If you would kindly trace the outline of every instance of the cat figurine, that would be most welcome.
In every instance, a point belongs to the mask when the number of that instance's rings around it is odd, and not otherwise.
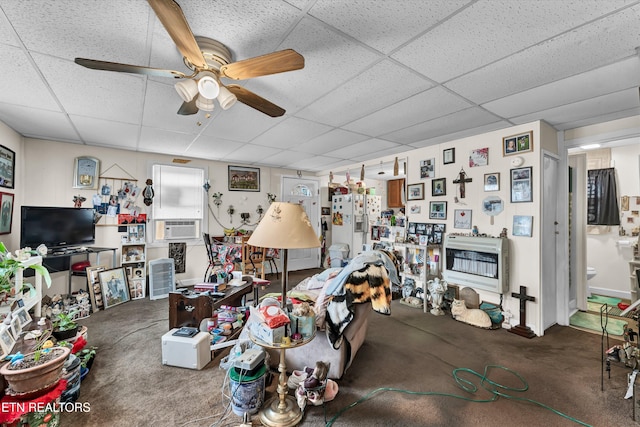
[[[470,324],[477,327],[484,328],[490,328],[492,324],[490,317],[487,313],[480,309],[468,309],[465,304],[464,300],[460,300],[454,299],[451,308],[451,312],[455,320]]]

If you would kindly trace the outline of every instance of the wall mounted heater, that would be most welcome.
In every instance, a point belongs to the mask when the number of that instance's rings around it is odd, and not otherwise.
[[[175,270],[174,259],[170,258],[162,258],[149,261],[148,263],[149,275],[149,298],[152,300],[168,297],[169,293],[175,291],[176,287],[175,280]]]

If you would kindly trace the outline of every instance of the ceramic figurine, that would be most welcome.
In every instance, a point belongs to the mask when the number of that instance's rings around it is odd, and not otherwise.
[[[147,179],[146,182],[146,186],[143,192],[143,197],[144,197],[143,201],[146,206],[150,206],[152,204],[154,195],[154,191],[152,186],[153,182],[151,179]]]
[[[431,296],[432,308],[429,313],[438,316],[445,314],[441,308],[445,293],[448,287],[447,281],[442,281],[436,277],[436,278],[427,282],[429,292]]]
[[[490,328],[492,324],[490,317],[486,312],[480,309],[469,309],[467,308],[464,300],[458,300],[454,299],[451,308],[451,312],[455,320],[456,320],[482,328]]]
[[[500,237],[502,238],[506,238],[507,236],[507,228],[505,228],[507,227],[503,228],[501,234],[500,232]]]
[[[479,231],[477,226],[473,226],[472,232],[473,236],[477,236],[479,235]]]

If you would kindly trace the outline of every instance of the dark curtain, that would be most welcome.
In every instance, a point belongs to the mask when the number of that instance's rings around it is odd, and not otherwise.
[[[587,214],[587,224],[592,225],[620,225],[620,218],[617,200],[617,191],[615,179],[615,168],[602,169],[589,170],[588,174],[587,189],[588,193]]]

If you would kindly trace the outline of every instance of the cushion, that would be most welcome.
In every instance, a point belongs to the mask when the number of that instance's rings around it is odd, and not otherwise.
[[[79,272],[83,272],[87,269],[86,268],[91,266],[90,261],[86,260],[85,261],[77,262],[72,265],[71,270],[74,271]]]

